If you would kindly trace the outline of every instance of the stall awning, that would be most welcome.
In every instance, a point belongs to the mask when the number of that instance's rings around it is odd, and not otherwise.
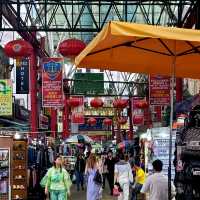
[[[3,125],[2,128],[8,127],[13,128],[25,130],[26,128],[26,131],[29,127],[29,124],[23,121],[11,119],[0,118],[0,125]]]
[[[200,78],[200,30],[184,29],[180,28],[145,25],[114,21],[107,24],[98,35],[94,38],[80,55],[75,60],[76,67],[81,67],[99,69],[104,69],[118,71],[137,73],[168,75],[172,75],[172,65],[175,54],[176,56],[176,76],[183,77]]]

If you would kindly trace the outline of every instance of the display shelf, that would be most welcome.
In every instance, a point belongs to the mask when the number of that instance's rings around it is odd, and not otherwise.
[[[12,200],[22,200],[27,199],[27,142],[23,140],[24,141],[20,141],[16,140],[13,145],[13,167],[12,165],[13,172],[13,176],[12,195]],[[18,178],[19,177],[21,178]]]

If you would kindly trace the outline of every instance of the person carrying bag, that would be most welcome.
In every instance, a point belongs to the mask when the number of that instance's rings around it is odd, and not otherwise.
[[[48,170],[47,174],[45,176],[41,182],[42,183],[43,181],[43,185],[46,179],[45,191],[45,193],[47,196],[50,192],[50,200],[67,200],[70,195],[70,188],[72,184],[70,177],[68,173],[62,166],[62,161],[61,157],[57,157],[54,162],[54,166]]]

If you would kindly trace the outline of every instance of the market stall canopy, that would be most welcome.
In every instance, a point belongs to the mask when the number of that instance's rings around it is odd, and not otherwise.
[[[76,134],[78,135],[73,135],[69,137],[69,138],[65,140],[65,143],[78,143],[79,141],[84,142],[90,143],[94,141],[89,137],[85,135]]]
[[[107,24],[97,36],[89,44],[75,60],[76,67],[100,69],[137,73],[154,74],[166,75],[171,76],[172,74],[172,68],[173,58],[176,54],[176,66],[175,73],[177,77],[181,77],[200,78],[200,31],[196,30],[170,27],[163,27],[159,26],[145,25],[114,21]]]

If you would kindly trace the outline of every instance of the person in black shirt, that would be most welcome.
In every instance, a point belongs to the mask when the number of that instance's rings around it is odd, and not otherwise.
[[[110,151],[108,152],[108,156],[107,158],[104,165],[106,165],[108,173],[107,172],[107,177],[110,189],[110,194],[113,195],[114,181],[114,168],[116,161],[113,156],[113,155],[112,151]]]
[[[80,189],[80,183],[83,191],[84,189],[84,179],[85,165],[85,161],[82,156],[82,154],[79,154],[77,158],[77,160],[75,166],[75,173],[76,177],[77,191],[81,190]]]

